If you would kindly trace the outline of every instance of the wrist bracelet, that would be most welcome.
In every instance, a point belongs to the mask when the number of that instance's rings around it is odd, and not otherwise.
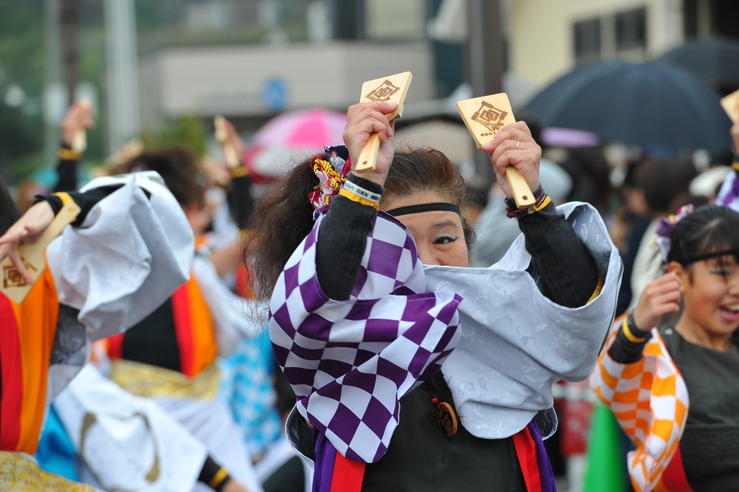
[[[208,485],[211,489],[215,490],[219,490],[219,488],[229,476],[228,471],[224,468],[220,468],[209,482]]]
[[[61,201],[63,206],[67,205],[69,203],[74,203],[74,201],[70,195],[66,192],[57,192],[52,195],[58,197]]]
[[[624,335],[630,342],[635,343],[641,343],[645,341],[647,337],[637,337],[633,334],[629,325],[629,319],[632,319],[632,315],[631,313],[622,321],[622,331]]]
[[[381,194],[375,193],[370,191],[351,181],[348,180],[344,182],[343,187],[349,191],[359,196],[375,203],[379,203],[381,199]]]
[[[376,210],[379,210],[379,203],[381,198],[380,194],[372,192],[346,179],[339,194],[340,195],[353,201],[372,207]]]
[[[73,161],[80,160],[81,154],[73,150],[68,148],[63,147],[58,150],[58,157],[63,160]]]
[[[230,175],[233,178],[238,178],[246,176],[249,174],[249,169],[245,166],[242,165],[237,167],[229,169]]]
[[[518,219],[526,215],[535,213],[541,210],[551,203],[551,199],[542,188],[542,190],[537,197],[534,205],[530,207],[523,209],[512,206],[507,206],[506,213],[507,217]]]

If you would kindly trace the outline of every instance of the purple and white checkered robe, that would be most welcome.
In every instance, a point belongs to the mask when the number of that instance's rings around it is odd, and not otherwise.
[[[462,298],[451,292],[425,292],[424,272],[412,236],[397,220],[381,212],[369,237],[359,273],[350,300],[336,301],[324,296],[317,279],[315,257],[321,219],[290,258],[276,284],[271,301],[269,327],[276,358],[296,393],[298,410],[315,428],[324,433],[332,445],[345,457],[360,462],[376,462],[386,451],[398,422],[401,398],[419,384],[434,375],[459,341],[460,335],[457,308]]]

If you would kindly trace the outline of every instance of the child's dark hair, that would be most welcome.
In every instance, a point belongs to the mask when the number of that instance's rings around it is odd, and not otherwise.
[[[318,186],[318,180],[307,160],[298,165],[267,191],[247,227],[249,231],[243,245],[243,259],[247,269],[250,284],[257,298],[269,299],[274,285],[289,257],[308,234],[314,225],[313,216],[314,210],[307,196]],[[380,206],[382,210],[384,201],[399,196],[404,196],[433,190],[449,202],[459,206],[465,199],[465,186],[464,179],[444,154],[436,150],[427,148],[396,152],[385,183],[385,190]],[[463,219],[462,223],[468,247],[474,242],[474,230]]]
[[[715,205],[706,205],[698,208],[678,222],[670,236],[670,250],[667,257],[667,263],[674,261],[686,267],[698,261],[730,254],[739,262],[739,213],[727,207]]]
[[[176,146],[150,151],[145,151],[115,169],[114,173],[126,173],[144,171],[156,171],[161,175],[166,185],[181,207],[185,208],[189,205],[194,204],[202,208],[204,204],[204,195],[205,189],[200,179],[200,171],[195,156],[185,148]]]

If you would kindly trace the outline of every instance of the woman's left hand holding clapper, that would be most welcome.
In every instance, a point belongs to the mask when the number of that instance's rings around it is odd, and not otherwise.
[[[505,126],[497,132],[493,140],[483,145],[481,149],[489,154],[499,186],[508,198],[512,199],[513,195],[505,175],[507,166],[514,166],[521,174],[533,192],[540,186],[539,167],[542,153],[541,148],[534,140],[528,127],[525,122],[520,121]]]

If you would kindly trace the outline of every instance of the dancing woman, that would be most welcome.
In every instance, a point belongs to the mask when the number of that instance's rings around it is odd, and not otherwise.
[[[550,386],[559,380],[580,380],[588,376],[612,319],[621,262],[596,211],[586,204],[569,204],[557,210],[539,186],[538,166],[541,152],[523,122],[507,126],[484,149],[489,153],[501,187],[509,198],[508,214],[519,221],[523,233],[502,261],[488,269],[468,269],[468,250],[473,234],[458,212],[464,196],[464,181],[444,154],[430,149],[394,152],[392,124],[383,116],[394,107],[379,102],[350,107],[344,137],[348,149],[332,148],[295,169],[261,202],[244,250],[258,294],[271,298],[270,332],[276,356],[299,399],[288,423],[289,435],[300,451],[315,460],[314,491],[439,490],[554,490],[553,476],[541,441],[556,430]],[[535,207],[516,209],[504,173],[508,165],[516,166],[538,197]],[[371,133],[377,133],[382,141],[375,173],[352,174],[349,154],[356,157]]]

